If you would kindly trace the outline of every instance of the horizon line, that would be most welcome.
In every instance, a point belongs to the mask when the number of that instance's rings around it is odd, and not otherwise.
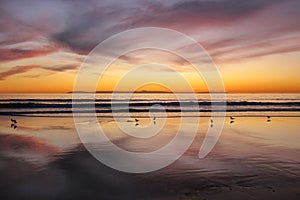
[[[270,91],[262,92],[252,92],[248,91],[242,92],[202,92],[188,92],[180,91],[182,92],[163,91],[137,91],[133,92],[129,91],[98,91],[94,92],[80,91],[71,91],[67,92],[0,92],[0,94],[63,94],[84,93],[88,94],[91,93],[104,93],[108,94],[111,93],[164,93],[168,94],[177,93],[186,93],[207,94],[214,93],[235,94],[281,94],[279,93],[286,94],[300,94],[300,90],[299,92],[274,92]]]

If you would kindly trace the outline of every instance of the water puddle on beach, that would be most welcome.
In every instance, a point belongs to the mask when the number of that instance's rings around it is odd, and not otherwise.
[[[161,199],[214,199],[218,198],[229,199],[235,198],[254,199],[261,199],[265,197],[279,199],[288,195],[289,199],[299,199],[300,183],[300,133],[300,117],[272,117],[270,121],[263,117],[237,117],[232,124],[227,117],[221,136],[216,145],[206,158],[202,159],[198,158],[199,149],[207,131],[210,127],[210,118],[202,118],[199,124],[199,129],[193,143],[183,156],[171,165],[157,171],[143,174],[130,174],[117,171],[102,164],[93,157],[83,146],[75,128],[73,118],[37,117],[14,117],[18,122],[18,127],[14,129],[10,123],[10,117],[0,116],[0,123],[0,183],[1,193],[0,197],[14,199],[37,199],[47,197],[51,199],[107,198],[116,199],[146,199],[150,194],[152,198]],[[114,120],[107,118],[99,118],[99,122],[107,135],[113,143],[124,149],[134,152],[150,152],[162,147],[174,138],[180,123],[180,118],[168,118],[164,127],[158,134],[148,139],[140,139],[128,136],[121,132]],[[159,125],[161,119],[156,119],[156,125],[150,119],[142,118],[138,120],[140,127],[147,125],[154,128]],[[136,130],[138,135],[139,129],[135,123],[126,119],[119,119],[119,123]],[[102,147],[100,142],[95,141],[95,150],[101,152]],[[90,123],[88,119],[85,123]]]

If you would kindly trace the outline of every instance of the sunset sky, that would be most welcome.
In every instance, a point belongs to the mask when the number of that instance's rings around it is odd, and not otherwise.
[[[222,76],[226,92],[300,92],[300,0],[294,0],[200,0],[196,1],[180,0],[153,1],[137,0],[116,1],[108,0],[89,0],[85,1],[75,0],[53,0],[43,1],[25,0],[21,1],[7,0],[0,0],[0,89],[0,93],[51,92],[68,92],[73,90],[73,84],[78,68],[92,49],[101,42],[111,36],[120,32],[134,28],[147,27],[160,27],[172,29],[183,33],[193,38],[204,47],[216,64]],[[102,79],[97,90],[110,91],[114,89],[115,84],[124,73],[136,66],[147,63],[161,63],[179,72],[188,79],[195,91],[206,92],[206,88],[202,79],[184,60],[166,52],[154,50],[144,50],[130,53],[121,57],[109,67]],[[163,70],[158,66],[145,69],[139,72],[136,78],[159,75],[172,81],[172,71]],[[142,89],[157,91],[163,89],[155,86],[148,86]],[[126,91],[131,83],[124,84],[121,90]],[[132,40],[117,45],[131,45]],[[180,48],[180,41],[171,41]],[[174,87],[181,91],[180,86],[174,83]],[[104,67],[99,64],[94,64],[98,67]]]

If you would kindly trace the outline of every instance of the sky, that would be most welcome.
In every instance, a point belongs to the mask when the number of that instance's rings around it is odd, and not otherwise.
[[[141,0],[126,0],[122,1],[104,0],[42,0],[0,0],[0,93],[61,93],[73,91],[74,83],[79,68],[93,49],[100,43],[110,37],[123,31],[146,27],[158,27],[171,29],[182,33],[192,38],[205,49],[216,65],[221,75],[226,92],[259,92],[300,93],[300,0],[200,0],[196,1],[182,0],[149,1]],[[124,74],[138,66],[150,63],[158,63],[172,69],[167,71],[164,67],[149,65],[133,74],[131,81],[124,82],[117,90],[124,91],[130,90],[132,84],[137,80],[147,76],[159,77],[170,82],[172,89],[183,92],[186,90],[173,78],[175,72],[181,73],[196,92],[207,92],[205,81],[186,60],[169,52],[151,49],[145,49],[131,52],[116,59],[106,70],[99,81],[96,91],[113,91]],[[113,44],[113,49],[119,46],[127,46],[148,39],[142,36]],[[185,49],[192,58],[195,53],[179,41],[169,41],[166,46],[172,46],[178,49]],[[155,85],[135,86],[141,90],[164,91],[165,87]],[[105,67],[95,60],[88,65],[94,70]],[[99,59],[104,56],[110,57],[113,55],[100,55]],[[203,73],[207,72],[212,69],[203,69]]]

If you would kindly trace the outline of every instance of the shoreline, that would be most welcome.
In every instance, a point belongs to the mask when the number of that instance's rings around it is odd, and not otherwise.
[[[0,146],[0,178],[1,199],[12,199],[92,199],[96,198],[109,199],[158,199],[162,200],[177,199],[262,199],[270,198],[275,199],[298,199],[300,195],[299,191],[300,185],[299,157],[300,149],[299,143],[300,117],[291,117],[285,118],[275,117],[268,123],[265,117],[258,118],[252,117],[237,117],[232,125],[227,118],[220,138],[216,145],[206,158],[202,159],[198,158],[199,149],[210,123],[209,117],[203,117],[199,124],[199,129],[193,143],[185,153],[177,160],[165,168],[153,172],[142,174],[129,174],[117,171],[106,166],[98,161],[85,149],[76,132],[72,118],[38,117],[16,117],[19,127],[15,129],[10,128],[10,116],[0,116],[0,143],[5,145]],[[116,122],[109,120],[113,118],[98,118],[103,129],[115,144],[129,151],[151,151],[161,147],[173,138],[181,118],[166,118],[166,129],[156,136],[148,140],[141,140],[127,137],[119,131]],[[128,122],[124,119],[120,122],[124,125],[134,127],[134,123]],[[94,149],[100,152],[104,151],[100,143]],[[141,125],[148,124],[150,119],[140,120]],[[157,122],[161,122],[158,117]]]

